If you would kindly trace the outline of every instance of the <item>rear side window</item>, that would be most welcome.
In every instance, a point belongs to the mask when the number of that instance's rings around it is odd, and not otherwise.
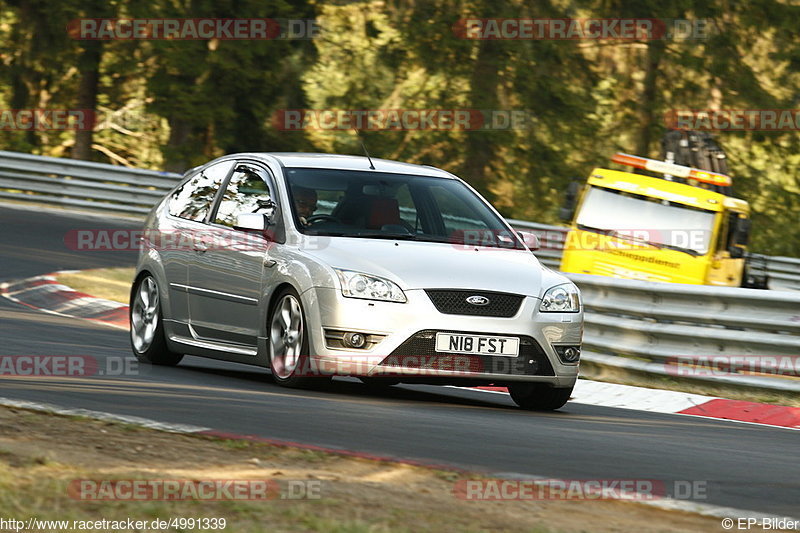
[[[194,175],[173,193],[169,202],[169,213],[174,216],[200,222],[204,221],[210,209],[215,196],[220,186],[229,173],[234,161],[225,161],[213,165]]]

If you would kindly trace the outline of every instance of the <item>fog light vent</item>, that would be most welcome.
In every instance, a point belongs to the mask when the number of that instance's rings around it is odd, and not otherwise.
[[[555,345],[553,346],[563,364],[577,364],[580,359],[581,348],[580,345]]]
[[[343,344],[348,347],[353,348],[363,348],[366,343],[366,337],[364,334],[355,332],[348,332],[343,335]]]
[[[350,349],[369,350],[382,341],[385,335],[371,333],[357,332],[326,328],[324,331],[325,335],[325,343],[328,348],[341,349]]]

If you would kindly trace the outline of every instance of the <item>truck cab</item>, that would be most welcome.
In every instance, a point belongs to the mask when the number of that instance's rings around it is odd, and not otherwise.
[[[665,175],[660,177],[600,168],[594,169],[583,187],[575,194],[577,202],[570,228],[565,239],[561,270],[567,272],[652,281],[723,286],[741,286],[745,264],[745,255],[750,223],[748,202],[717,192],[731,186],[730,176],[624,154],[616,154],[613,161]]]

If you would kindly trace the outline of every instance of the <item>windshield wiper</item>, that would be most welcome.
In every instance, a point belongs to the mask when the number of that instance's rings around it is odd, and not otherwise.
[[[308,232],[309,235],[320,236],[327,236],[380,239],[393,240],[404,240],[420,242],[442,243],[463,246],[477,246],[517,250],[525,249],[515,242],[506,244],[494,243],[471,243],[449,237],[443,236],[423,234],[376,232],[353,232],[326,231],[322,232]]]
[[[690,249],[684,248],[674,245],[642,239],[629,234],[623,233],[618,230],[608,230],[581,225],[578,225],[578,229],[585,230],[618,238],[622,240],[626,240],[631,242],[647,244],[659,249],[665,248],[682,252],[695,257],[702,255],[700,252]]]
[[[632,242],[642,243],[653,246],[658,249],[662,249],[665,248],[682,252],[694,256],[703,255],[694,250],[680,247],[676,245],[642,239],[612,231],[611,235],[615,237],[628,240]]]
[[[703,254],[698,251],[690,249],[684,248],[674,245],[659,243],[659,247],[667,248],[670,249],[683,252],[695,257]]]
[[[374,232],[357,232],[353,233],[346,234],[343,236],[360,237],[387,239],[393,239],[416,240],[418,236],[411,233],[404,233]]]
[[[581,230],[588,231],[600,234],[611,235],[615,230],[610,230],[587,226],[581,224],[577,224],[577,228]]]
[[[310,235],[321,236],[354,237],[361,238],[397,239],[410,240],[419,240],[417,235],[409,233],[404,233],[354,232],[328,231],[323,231],[319,232],[308,232]]]

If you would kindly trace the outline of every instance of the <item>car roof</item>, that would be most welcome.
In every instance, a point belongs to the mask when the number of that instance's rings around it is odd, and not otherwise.
[[[266,159],[273,158],[285,167],[294,168],[314,168],[371,171],[369,161],[365,156],[344,155],[316,153],[270,152],[268,153],[256,153],[230,154],[240,157],[249,157]],[[452,173],[427,165],[419,165],[377,158],[371,158],[375,167],[374,172],[381,172],[432,176],[453,179],[457,179]]]

